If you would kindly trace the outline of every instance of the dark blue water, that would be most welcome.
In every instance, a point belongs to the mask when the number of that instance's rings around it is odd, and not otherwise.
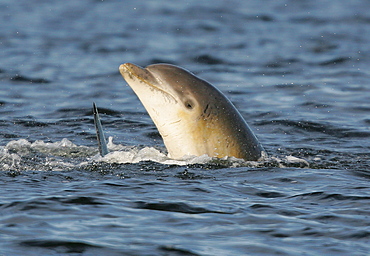
[[[273,0],[233,1],[117,1],[85,0],[81,1],[3,0],[0,4],[0,232],[0,255],[370,255],[370,78],[370,1],[300,1]],[[219,160],[202,157],[180,161],[168,159],[160,136],[144,108],[118,72],[118,65],[129,61],[142,66],[160,62],[172,63],[183,67],[214,84],[230,98],[250,125],[270,155],[264,162],[245,162],[233,159]],[[91,109],[93,100],[98,105],[106,134],[114,139],[109,145],[112,152],[104,158],[99,158]]]

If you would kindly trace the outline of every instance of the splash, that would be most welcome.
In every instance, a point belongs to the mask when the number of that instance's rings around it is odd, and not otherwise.
[[[200,164],[204,164],[212,160],[212,158],[205,155],[197,157],[191,156],[185,157],[180,160],[175,160],[168,157],[163,153],[159,150],[152,147],[145,147],[140,149],[136,147],[128,146],[124,146],[120,144],[113,144],[113,138],[109,136],[107,145],[110,152],[102,158],[99,154],[92,158],[96,161],[101,161],[111,163],[125,164],[130,163],[138,163],[144,161],[150,161],[157,162],[162,164],[171,165],[179,165]]]
[[[266,158],[261,161],[247,161],[231,157],[227,157],[219,159],[210,157],[206,155],[198,156],[188,156],[178,160],[169,158],[165,153],[158,149],[151,147],[146,147],[126,146],[114,143],[112,137],[109,137],[108,146],[110,152],[102,158],[99,153],[97,147],[92,147],[77,145],[65,138],[57,142],[49,142],[39,141],[31,142],[25,139],[10,141],[6,146],[0,146],[0,167],[2,171],[27,170],[38,170],[53,171],[68,170],[90,165],[93,163],[98,164],[134,164],[142,162],[154,162],[166,165],[188,166],[197,165],[211,167],[223,167],[227,168],[238,167],[249,167],[253,168],[270,167],[292,167],[305,168],[309,167],[308,161],[292,156],[272,157]]]

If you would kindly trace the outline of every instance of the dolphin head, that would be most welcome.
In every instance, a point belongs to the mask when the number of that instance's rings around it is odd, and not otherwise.
[[[147,97],[153,98],[155,102],[154,104],[166,105],[167,109],[171,105],[176,105],[176,111],[183,111],[194,114],[202,109],[208,103],[203,100],[208,96],[204,93],[209,93],[210,84],[205,81],[200,79],[188,71],[176,66],[168,64],[159,64],[149,65],[145,69],[130,63],[120,65],[120,71],[122,75],[140,99],[145,106],[145,102],[148,101]]]
[[[232,156],[240,158],[249,158],[239,151],[247,150],[248,145],[244,145],[242,141],[255,139],[243,119],[227,98],[215,87],[186,70],[170,64],[155,64],[142,68],[130,63],[125,63],[119,67],[121,74],[139,98],[162,136],[170,157],[177,159],[187,155],[199,156],[204,154],[217,157]],[[257,158],[255,152],[253,157]]]

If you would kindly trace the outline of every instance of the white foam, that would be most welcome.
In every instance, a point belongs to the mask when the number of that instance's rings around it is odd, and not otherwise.
[[[227,157],[220,159],[210,157],[206,155],[198,156],[186,156],[181,159],[177,160],[169,158],[166,154],[155,148],[151,147],[140,148],[133,146],[126,146],[119,144],[115,144],[112,137],[108,138],[108,148],[111,152],[102,158],[99,154],[97,147],[90,147],[77,145],[65,138],[60,141],[54,142],[46,142],[38,140],[32,143],[24,139],[21,139],[9,142],[6,146],[0,148],[0,162],[3,169],[8,169],[15,168],[21,164],[23,158],[42,153],[43,156],[34,161],[44,161],[41,163],[35,163],[35,165],[40,164],[51,167],[54,169],[58,166],[62,168],[66,167],[83,166],[95,162],[101,162],[121,164],[139,163],[145,161],[150,161],[168,165],[176,165],[213,164],[228,167],[250,167],[255,168],[267,166],[288,167],[309,167],[309,163],[305,160],[293,156],[273,157],[264,156],[260,161],[248,161],[231,157]],[[74,158],[79,160],[72,161]]]
[[[271,157],[270,160],[266,159],[268,160],[266,161],[275,162],[278,164],[278,167],[282,168],[294,166],[305,168],[307,168],[310,166],[308,161],[305,160],[294,156],[288,155],[290,156],[275,157]]]

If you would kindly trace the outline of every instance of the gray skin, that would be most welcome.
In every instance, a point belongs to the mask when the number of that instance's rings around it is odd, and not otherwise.
[[[167,64],[155,64],[142,68],[130,63],[120,65],[120,72],[129,85],[137,95],[148,112],[160,133],[171,158],[180,159],[189,155],[200,156],[205,154],[211,157],[234,157],[252,161],[260,160],[267,156],[263,148],[241,115],[231,102],[215,87],[186,70],[176,66]]]

